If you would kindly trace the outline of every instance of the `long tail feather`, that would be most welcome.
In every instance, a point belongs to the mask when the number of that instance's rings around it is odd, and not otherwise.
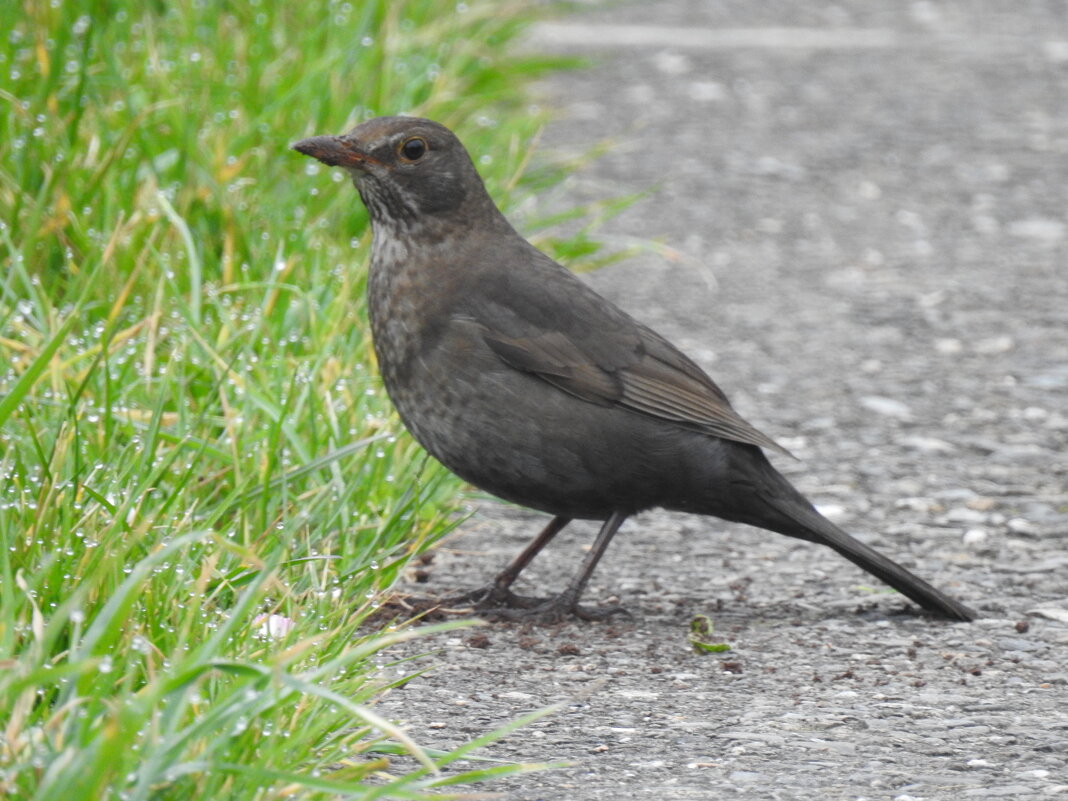
[[[757,469],[759,475],[752,475],[750,488],[760,500],[756,503],[745,503],[739,513],[731,518],[790,536],[829,546],[847,559],[900,592],[930,612],[958,621],[972,621],[978,616],[975,611],[948,596],[894,561],[851,536],[823,516],[780,474],[764,459],[748,461],[749,466]]]
[[[908,597],[925,609],[951,619],[966,621],[974,620],[977,615],[972,609],[948,596],[889,558],[861,542],[833,524],[806,502],[804,507],[795,503],[781,504],[779,510],[797,527],[792,531],[782,531],[787,534],[827,545],[852,562]]]

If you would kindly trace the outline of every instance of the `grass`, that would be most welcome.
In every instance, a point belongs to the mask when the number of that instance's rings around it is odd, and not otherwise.
[[[27,0],[9,14],[0,48],[0,678],[0,796],[15,799],[219,799],[445,797],[458,786],[530,767],[507,764],[442,771],[496,734],[447,754],[420,749],[418,723],[406,733],[373,712],[374,699],[417,668],[392,662],[382,649],[434,628],[369,629],[365,620],[410,558],[451,530],[462,517],[460,486],[406,438],[379,388],[363,315],[367,220],[350,187],[333,186],[287,143],[310,134],[335,132],[372,115],[405,111],[431,116],[455,127],[479,159],[490,189],[507,210],[561,180],[560,170],[529,168],[530,146],[543,119],[524,105],[522,82],[558,64],[506,54],[530,11],[497,3],[445,4],[431,0],[303,3],[91,0],[62,4]],[[585,228],[572,238],[546,241],[565,257],[593,259],[596,249]],[[400,775],[390,770],[387,752],[398,748],[417,757],[421,768]]]

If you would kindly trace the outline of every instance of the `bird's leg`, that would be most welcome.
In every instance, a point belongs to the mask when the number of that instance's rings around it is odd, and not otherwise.
[[[541,603],[541,599],[518,596],[510,591],[511,586],[519,575],[545,546],[567,525],[572,521],[569,517],[555,516],[537,536],[494,580],[490,585],[454,598],[448,599],[442,603],[447,606],[475,603],[476,608],[528,608]]]
[[[511,564],[494,579],[493,586],[494,591],[508,591],[518,576],[544,547],[567,525],[571,522],[571,518],[558,516],[553,518],[531,543],[515,558]]]
[[[601,620],[615,614],[626,613],[621,607],[602,609],[593,609],[580,606],[578,602],[595,568],[617,531],[628,515],[622,512],[614,512],[603,524],[590,551],[586,556],[580,570],[565,589],[558,596],[531,606],[521,608],[501,609],[492,610],[495,616],[515,620],[533,620],[546,623],[558,622],[571,615],[587,620]]]

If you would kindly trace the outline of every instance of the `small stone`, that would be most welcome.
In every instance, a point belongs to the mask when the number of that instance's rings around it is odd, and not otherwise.
[[[976,353],[987,355],[993,355],[1008,352],[1014,348],[1015,343],[1012,337],[1005,335],[983,338],[976,342],[973,347]]]
[[[1042,50],[1047,60],[1056,64],[1068,63],[1068,41],[1058,40],[1051,40],[1042,43]]]
[[[1044,644],[1018,638],[1004,638],[998,641],[998,645],[1002,650],[1009,651],[1019,651],[1028,652],[1040,650],[1044,648]]]
[[[983,542],[987,539],[988,535],[986,531],[979,528],[973,528],[966,530],[962,538],[963,544],[975,545]]]
[[[691,99],[696,102],[721,102],[727,99],[727,93],[722,83],[711,81],[693,81],[688,88],[688,93]]]
[[[825,517],[834,522],[840,522],[846,519],[849,515],[848,509],[844,505],[829,503],[831,504],[816,504],[818,511]]]
[[[910,419],[912,415],[911,409],[904,403],[895,399],[879,396],[865,396],[860,399],[860,404],[865,408],[878,414],[903,420]]]
[[[1002,785],[1004,786],[987,787],[970,789],[964,792],[964,797],[991,798],[1031,796],[1034,790],[1031,787],[1023,785]]]
[[[761,774],[750,771],[739,770],[737,771],[733,771],[729,776],[729,780],[741,783],[751,783],[761,778]]]
[[[984,523],[988,519],[985,513],[965,507],[954,507],[947,511],[944,517],[947,522],[956,523]]]
[[[1068,624],[1068,609],[1057,607],[1038,607],[1027,610],[1027,614],[1040,617],[1059,622]]]
[[[883,193],[878,184],[869,180],[862,180],[857,187],[857,192],[858,196],[866,200],[876,200],[881,198]]]
[[[956,451],[956,446],[944,440],[935,437],[917,436],[909,436],[901,439],[900,443],[905,446],[924,453],[950,453]]]
[[[691,61],[687,56],[677,53],[664,51],[659,53],[654,56],[653,61],[656,68],[662,73],[669,75],[681,75],[690,72],[694,66]]]
[[[1020,779],[1040,779],[1050,777],[1050,771],[1043,769],[1033,769],[1022,771],[1016,774],[1016,777]]]
[[[1059,220],[1044,218],[1028,218],[1014,221],[1010,223],[1008,229],[1010,234],[1019,238],[1048,242],[1055,242],[1064,238],[1066,229],[1065,223]]]
[[[867,374],[874,374],[880,372],[883,368],[883,364],[881,360],[875,359],[866,359],[860,363],[859,367],[861,371]]]
[[[1017,517],[1009,520],[1007,526],[1012,533],[1031,534],[1037,534],[1038,530],[1031,522],[1025,519]]]
[[[922,512],[929,512],[939,509],[939,505],[933,499],[922,497],[904,497],[896,500],[895,505],[896,508]]]

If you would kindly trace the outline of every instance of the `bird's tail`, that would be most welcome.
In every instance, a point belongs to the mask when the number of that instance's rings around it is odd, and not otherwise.
[[[766,460],[759,460],[763,462],[760,479],[753,488],[764,503],[747,506],[749,510],[760,508],[755,515],[740,515],[739,520],[790,536],[827,545],[852,562],[908,597],[928,611],[950,619],[965,621],[974,620],[977,615],[973,610],[948,596],[897,563],[851,536],[823,516],[782,476]]]

